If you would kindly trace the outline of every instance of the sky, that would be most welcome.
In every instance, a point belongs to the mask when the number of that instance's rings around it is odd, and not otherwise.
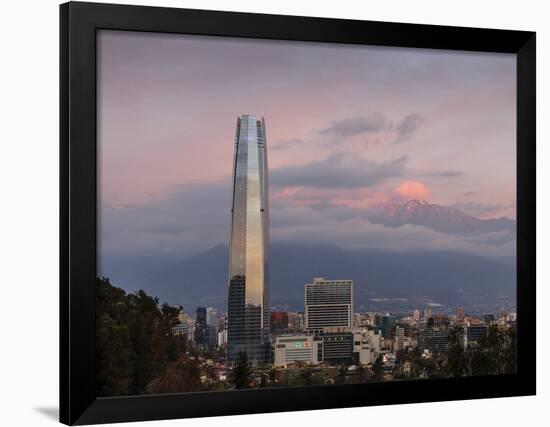
[[[98,129],[99,247],[100,259],[118,255],[187,257],[229,240],[230,180],[237,115],[253,114],[265,117],[269,165],[271,242],[324,244],[395,251],[414,250],[456,250],[487,256],[514,256],[516,238],[497,234],[466,236],[450,235],[419,226],[391,228],[369,222],[366,213],[379,206],[415,199],[455,207],[482,219],[516,216],[516,128],[515,55],[503,54],[211,37],[113,31],[98,32]]]

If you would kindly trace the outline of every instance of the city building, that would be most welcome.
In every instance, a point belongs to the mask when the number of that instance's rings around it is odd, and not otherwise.
[[[220,330],[217,335],[217,345],[220,347],[222,347],[226,345],[227,343],[227,329],[223,329],[225,330]]]
[[[366,321],[368,325],[369,326],[374,327],[378,327],[380,326],[381,318],[379,314],[377,313],[368,313],[366,316]]]
[[[187,324],[181,322],[172,327],[172,334],[175,336],[185,338],[186,340],[189,334],[189,328]]]
[[[441,314],[436,314],[429,318],[426,323],[426,326],[432,328],[447,328],[450,324],[450,322],[449,317]]]
[[[218,310],[212,307],[208,307],[206,310],[206,318],[208,333],[208,345],[213,347],[217,345],[218,337],[217,338],[218,328]]]
[[[419,322],[420,321],[421,313],[420,315],[420,310],[416,309],[417,310],[414,310],[413,314],[413,318],[415,322]]]
[[[317,335],[321,342],[319,350],[319,360],[330,364],[354,364],[354,336],[350,328],[342,328],[340,331],[339,328],[324,328],[326,329]]]
[[[290,334],[280,335],[275,338],[274,349],[274,365],[278,368],[297,363],[305,363],[313,365],[321,364],[326,365],[349,365],[356,364],[367,365],[375,362],[381,350],[381,336],[374,331],[363,328],[349,328],[326,328],[322,331],[314,334]]]
[[[195,324],[194,339],[196,346],[202,348],[208,346],[208,335],[207,314],[206,307],[197,307],[196,312]]]
[[[269,233],[268,194],[268,173],[265,124],[264,119],[251,115],[242,115],[237,120],[234,154],[231,218],[228,314],[228,359],[230,363],[236,361],[240,352],[246,352],[249,361],[255,364],[269,363],[271,358],[268,293],[269,289],[268,260]]]
[[[319,348],[321,341],[312,335],[293,335],[289,334],[279,336],[275,339],[274,352],[274,363],[275,367],[288,367],[286,366],[292,363],[301,362],[308,364],[318,364],[320,355]]]
[[[463,336],[464,338],[464,348],[474,348],[478,346],[479,342],[482,338],[487,336],[488,332],[488,326],[480,324],[478,325],[471,325],[464,328]]]
[[[212,307],[208,307],[206,310],[206,314],[207,322],[208,325],[215,326],[217,327],[218,317],[218,310]]]
[[[292,312],[288,312],[290,313],[287,313],[288,317],[288,327],[289,331],[296,332],[303,332],[305,329],[305,318],[304,313],[300,312],[296,313]]]
[[[173,335],[184,339],[185,340],[193,340],[192,332],[194,327],[194,321],[188,314],[184,312],[182,307],[179,305],[171,305],[171,307],[179,309],[178,318],[178,322],[172,329]]]
[[[305,285],[305,316],[306,328],[308,332],[323,331],[324,328],[339,327],[352,327],[353,311],[353,280],[326,280],[323,278],[314,278],[313,283]]]
[[[394,316],[389,313],[388,313],[381,317],[380,322],[380,329],[382,336],[386,339],[390,339],[394,336],[393,335],[396,325],[397,320]]]
[[[289,329],[289,317],[287,312],[277,311],[279,312],[273,311],[270,314],[270,329],[271,333],[278,333],[287,332]]]
[[[381,349],[380,334],[379,334],[372,330],[356,328],[352,330],[354,345],[353,350],[355,362],[361,365],[365,365],[374,364],[380,353]]]
[[[405,345],[405,328],[398,326],[396,326],[395,331],[395,339],[394,350],[396,351],[400,351],[404,349]]]
[[[428,350],[432,352],[444,352],[448,351],[449,345],[449,333],[448,329],[440,329],[427,327],[419,328],[417,339],[417,348],[421,351]]]

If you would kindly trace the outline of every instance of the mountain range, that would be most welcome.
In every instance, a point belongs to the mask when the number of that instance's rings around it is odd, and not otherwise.
[[[354,281],[355,304],[357,308],[368,305],[374,299],[399,298],[420,299],[453,305],[484,299],[502,298],[515,301],[516,269],[514,257],[492,258],[452,251],[422,251],[396,252],[367,249],[355,250],[329,245],[301,245],[272,242],[270,246],[270,301],[272,305],[298,310],[303,309],[304,284],[310,282],[313,277],[324,277],[328,279],[350,279]],[[228,264],[229,250],[227,245],[220,244],[200,253],[184,259],[149,256],[114,255],[103,257],[101,271],[116,285],[130,291],[143,289],[163,302],[183,305],[188,310],[200,305],[213,306],[225,311],[227,300]],[[515,238],[516,222],[508,218],[480,219],[454,208],[433,204],[423,201],[412,200],[402,204],[387,204],[368,220],[389,227],[400,227],[408,224],[427,227],[445,233],[466,235],[499,231],[507,232],[510,239]]]
[[[354,299],[356,308],[368,304],[372,298],[412,298],[452,305],[462,304],[466,301],[500,297],[511,301],[515,300],[515,265],[511,258],[491,259],[464,253],[440,251],[420,251],[401,253],[370,250],[349,250],[334,246],[301,246],[272,243],[270,251],[270,304],[296,310],[303,309],[304,283],[310,283],[313,277],[324,277],[328,279],[352,279],[354,283]],[[105,261],[102,269],[111,279],[114,284],[130,291],[142,289],[168,303],[183,305],[186,310],[193,310],[198,305],[213,306],[225,311],[227,302],[228,262],[229,250],[227,246],[220,244],[202,253],[183,260],[127,257],[110,257]]]
[[[411,200],[402,204],[387,204],[378,209],[375,209],[372,214],[368,216],[369,222],[377,224],[381,224],[387,227],[392,227],[397,228],[408,224],[424,226],[443,233],[464,235],[482,233],[486,233],[502,231],[513,233],[516,231],[516,221],[505,217],[486,219],[481,219],[466,213],[456,208],[429,203],[425,201]]]

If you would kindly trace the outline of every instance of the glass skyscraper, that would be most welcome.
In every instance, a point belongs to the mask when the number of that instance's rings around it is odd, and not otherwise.
[[[269,291],[268,257],[269,235],[268,200],[268,173],[265,124],[264,119],[251,115],[242,115],[237,119],[233,171],[230,248],[229,288],[228,309],[228,362],[235,362],[240,352],[246,352],[249,361],[256,364],[269,363],[271,356],[269,333]]]

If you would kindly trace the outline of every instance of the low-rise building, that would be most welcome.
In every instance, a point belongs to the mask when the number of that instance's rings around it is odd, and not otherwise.
[[[308,364],[319,364],[319,349],[320,341],[315,336],[302,334],[296,335],[289,335],[277,336],[275,340],[274,357],[274,365],[277,367],[285,367],[291,363],[300,362]]]
[[[449,345],[449,333],[448,329],[444,329],[434,328],[426,327],[428,328],[421,328],[418,332],[417,342],[418,348],[420,351],[428,350],[431,352],[437,352],[448,351]]]
[[[488,325],[471,325],[464,328],[463,336],[464,340],[464,348],[474,348],[478,346],[479,342],[482,338],[487,336],[488,332]]]

